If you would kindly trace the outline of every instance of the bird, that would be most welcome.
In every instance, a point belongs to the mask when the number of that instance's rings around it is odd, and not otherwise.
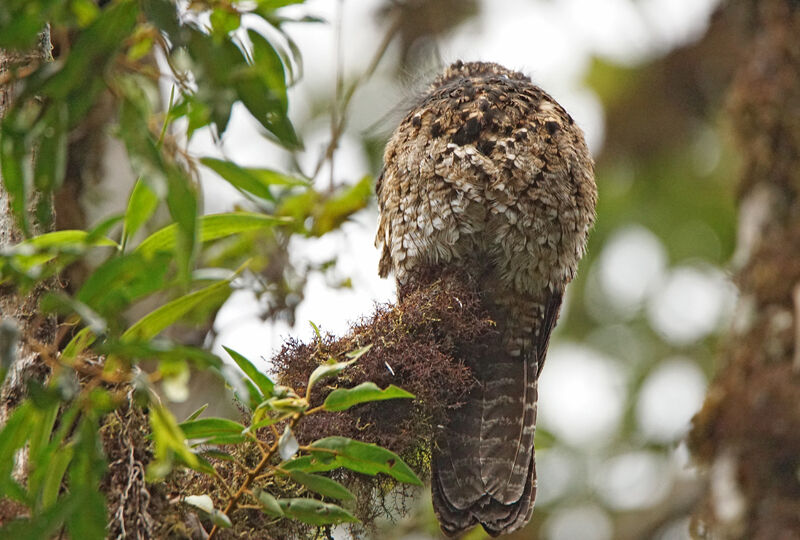
[[[597,194],[593,162],[582,131],[565,109],[526,75],[491,62],[456,62],[447,67],[417,98],[386,144],[382,169],[376,187],[379,215],[375,244],[380,253],[379,273],[382,278],[393,272],[399,297],[447,272],[457,271],[472,280],[495,326],[497,337],[485,347],[472,347],[460,360],[471,369],[474,380],[458,408],[450,410],[434,436],[431,455],[431,490],[435,513],[446,536],[458,536],[479,523],[492,537],[522,528],[531,518],[536,492],[534,448],[538,385],[552,331],[558,318],[566,285],[574,278],[596,215]]]

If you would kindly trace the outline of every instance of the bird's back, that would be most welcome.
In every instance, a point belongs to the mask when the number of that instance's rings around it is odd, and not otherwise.
[[[464,404],[451,415],[438,436],[434,453],[432,486],[435,507],[444,531],[454,535],[479,522],[493,535],[512,531],[529,521],[535,495],[535,466],[532,447],[536,413],[537,381],[565,287],[574,275],[593,219],[596,196],[591,162],[582,134],[564,109],[523,75],[492,63],[456,63],[438,78],[400,124],[386,148],[383,172],[377,189],[381,215],[376,243],[381,251],[380,274],[395,273],[400,294],[440,271],[455,267],[469,275],[481,290],[483,302],[497,324],[498,337],[463,352],[462,360],[471,367],[476,381]]]

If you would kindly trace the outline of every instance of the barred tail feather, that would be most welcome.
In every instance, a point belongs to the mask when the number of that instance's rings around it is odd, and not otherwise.
[[[450,536],[456,536],[479,523],[493,536],[514,531],[527,523],[532,513],[536,490],[533,440],[536,412],[536,360],[524,362],[519,358],[510,357],[474,370],[479,379],[464,405],[458,409],[442,432],[434,452],[432,471],[432,490],[434,509],[445,533]]]
[[[433,452],[432,475],[432,493],[434,508],[443,530],[448,536],[456,536],[478,523],[492,536],[509,533],[522,527],[531,519],[536,493],[536,476],[534,446],[538,391],[538,376],[544,361],[550,335],[557,319],[562,296],[560,292],[554,292],[542,303],[532,302],[521,316],[508,319],[502,330],[506,336],[521,335],[526,338],[517,340],[504,339],[505,343],[520,343],[519,349],[500,347],[490,344],[470,352],[468,361],[476,380],[463,405],[454,412],[439,434]]]

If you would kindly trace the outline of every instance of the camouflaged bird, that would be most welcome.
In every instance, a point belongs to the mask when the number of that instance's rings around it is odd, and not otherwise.
[[[566,285],[573,279],[594,219],[597,195],[592,162],[582,132],[565,109],[524,75],[492,63],[455,63],[436,79],[396,129],[385,150],[383,171],[377,186],[380,215],[376,244],[381,251],[379,271],[382,278],[394,272],[400,297],[429,276],[456,268],[478,284],[482,299],[495,323],[500,337],[495,346],[461,359],[470,367],[477,382],[437,435],[433,450],[432,489],[434,508],[444,533],[455,536],[479,522],[493,536],[517,530],[531,518],[536,491],[534,444],[538,380]]]

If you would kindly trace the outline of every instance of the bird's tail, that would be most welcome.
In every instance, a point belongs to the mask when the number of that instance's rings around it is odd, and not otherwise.
[[[434,508],[443,530],[448,536],[456,536],[479,522],[492,537],[522,528],[531,518],[536,493],[536,473],[534,455],[534,436],[537,408],[537,381],[561,303],[561,293],[554,293],[544,302],[529,306],[520,317],[506,318],[506,328],[499,330],[505,335],[504,346],[490,343],[465,354],[476,380],[462,406],[455,410],[438,434],[433,452],[432,473],[432,493]],[[509,340],[509,335],[524,335],[525,339]]]
[[[536,490],[536,480],[533,442],[536,417],[538,364],[535,358],[505,356],[492,362],[478,362],[472,367],[477,380],[463,405],[456,410],[438,438],[433,454],[432,475],[432,490],[434,508],[445,534],[455,536],[479,522],[492,537],[515,530],[528,522],[532,513]]]

